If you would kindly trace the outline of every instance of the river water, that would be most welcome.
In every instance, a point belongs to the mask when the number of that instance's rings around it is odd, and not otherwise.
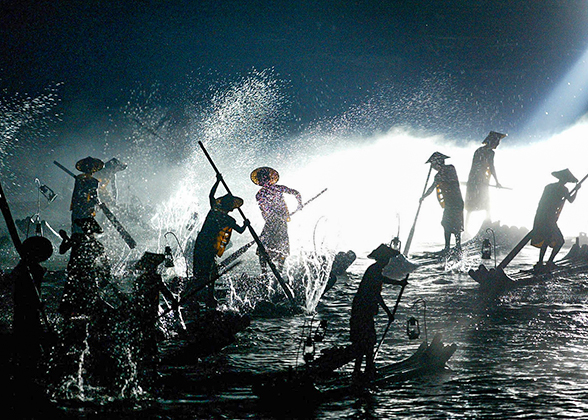
[[[457,418],[588,418],[588,291],[587,274],[580,274],[514,290],[495,299],[487,299],[477,293],[477,284],[462,270],[445,271],[440,265],[421,266],[412,272],[398,309],[396,320],[386,336],[376,362],[380,366],[406,358],[419,346],[420,340],[408,340],[406,333],[406,321],[411,315],[420,320],[421,340],[442,332],[445,344],[457,343],[457,350],[448,363],[448,372],[373,389],[370,394],[349,397],[316,405],[289,406],[276,401],[264,403],[253,394],[249,382],[252,375],[302,364],[301,341],[310,326],[326,319],[328,325],[325,340],[317,345],[317,349],[348,343],[348,326],[351,300],[363,273],[372,261],[366,258],[367,253],[358,252],[358,258],[318,304],[312,313],[271,317],[254,316],[249,327],[237,335],[236,341],[218,353],[189,366],[161,365],[161,385],[155,393],[126,399],[96,394],[51,401],[53,408],[66,418],[241,419],[282,418],[349,419],[362,418],[411,418],[434,419]],[[507,269],[528,268],[536,258],[536,249],[527,246]],[[394,306],[399,290],[398,286],[384,286],[383,296],[390,306]],[[380,336],[386,324],[385,314],[381,310],[376,322]],[[58,296],[57,284],[48,284],[45,296]],[[475,257],[468,262],[473,268],[481,261]],[[484,263],[489,267],[495,262],[490,260]]]

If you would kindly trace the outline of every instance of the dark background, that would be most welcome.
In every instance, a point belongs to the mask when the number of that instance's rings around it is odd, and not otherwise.
[[[585,103],[570,113],[535,130],[522,129],[541,110],[542,103],[588,48],[588,2],[567,0],[515,1],[438,1],[331,1],[327,0],[269,1],[250,0],[244,1],[4,1],[0,2],[0,89],[5,101],[51,93],[58,103],[51,110],[58,116],[47,124],[51,139],[60,139],[77,132],[95,136],[118,125],[117,112],[127,106],[135,89],[157,89],[159,101],[170,109],[189,98],[191,102],[207,101],[207,89],[222,81],[226,84],[252,71],[270,70],[273,77],[282,81],[290,105],[283,123],[289,133],[302,132],[309,124],[345,116],[358,131],[371,132],[404,125],[466,140],[478,139],[490,130],[509,132],[511,140],[530,141],[544,131],[556,131],[573,123],[587,111]]]

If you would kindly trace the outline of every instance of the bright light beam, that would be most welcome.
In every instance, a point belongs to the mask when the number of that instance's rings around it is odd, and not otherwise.
[[[563,78],[559,84],[539,108],[526,126],[523,132],[533,135],[548,136],[555,133],[558,128],[567,127],[574,123],[583,115],[588,111],[587,107],[588,103],[588,49],[569,72]]]

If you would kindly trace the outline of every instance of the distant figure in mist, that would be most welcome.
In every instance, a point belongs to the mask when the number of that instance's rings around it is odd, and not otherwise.
[[[141,258],[135,265],[135,269],[142,272],[136,280],[134,293],[136,306],[136,317],[133,324],[136,329],[138,360],[138,370],[150,385],[155,378],[158,361],[157,334],[158,328],[157,324],[158,320],[160,293],[171,303],[173,309],[177,310],[179,306],[178,301],[164,283],[161,276],[158,272],[158,268],[165,258],[164,254],[145,252]]]
[[[7,280],[12,284],[14,301],[13,316],[13,330],[15,342],[15,358],[18,374],[25,382],[33,377],[39,360],[42,354],[42,347],[45,342],[43,328],[40,315],[42,310],[40,295],[41,286],[46,269],[39,264],[49,259],[53,252],[52,244],[48,239],[40,236],[32,236],[22,241],[22,259],[9,275]]]
[[[215,258],[222,256],[234,230],[242,234],[250,223],[246,218],[243,226],[239,226],[234,218],[230,216],[229,212],[242,206],[243,200],[230,194],[225,195],[219,198],[215,198],[216,191],[222,179],[222,175],[217,174],[217,178],[209,194],[210,209],[195,242],[193,256],[193,273],[196,281],[190,285],[185,293],[190,293],[190,288],[196,288],[201,285],[209,282],[206,303],[208,308],[216,308],[216,300],[214,296],[214,278],[219,274]]]
[[[98,193],[101,201],[108,205],[112,205],[116,204],[118,197],[118,191],[116,183],[116,174],[126,169],[127,165],[116,158],[112,158],[105,163],[102,169],[95,173],[94,177],[99,180]]]
[[[251,173],[250,177],[253,182],[261,187],[255,196],[265,222],[260,238],[270,258],[280,272],[282,270],[284,263],[290,252],[290,248],[288,230],[287,224],[290,220],[290,213],[284,198],[284,193],[293,195],[296,199],[298,203],[297,211],[303,208],[301,194],[296,190],[282,185],[278,185],[279,173],[275,170],[269,167],[261,167],[256,169]],[[267,263],[260,254],[260,260],[263,273],[267,274]]]
[[[374,349],[376,342],[376,334],[374,318],[380,307],[386,312],[391,322],[395,318],[381,296],[383,284],[406,285],[407,279],[399,281],[383,276],[382,271],[391,259],[401,253],[386,245],[382,244],[367,256],[376,261],[366,269],[352,302],[350,325],[350,339],[355,357],[355,363],[353,376],[355,380],[360,380],[361,368],[364,356],[366,360],[365,374],[368,380],[375,375],[374,354]]]
[[[539,260],[535,267],[538,271],[542,268],[545,254],[548,247],[552,247],[552,252],[546,264],[548,269],[555,268],[554,259],[565,242],[564,238],[557,224],[561,211],[566,200],[571,203],[575,201],[577,193],[580,187],[577,178],[567,169],[559,171],[552,172],[552,175],[558,179],[558,182],[550,184],[545,187],[536,211],[532,232],[531,245],[540,248]],[[578,183],[572,193],[569,192],[565,185],[571,182]]]
[[[98,193],[99,181],[92,175],[104,168],[104,163],[99,159],[88,156],[78,161],[75,166],[82,174],[75,176],[75,181],[70,208],[71,212],[72,228],[72,234],[82,232],[81,228],[76,224],[76,220],[80,219],[93,218],[96,214],[96,207],[99,203]]]
[[[472,164],[468,179],[465,199],[466,221],[466,229],[468,226],[471,212],[484,210],[486,213],[486,220],[490,222],[491,216],[490,211],[489,188],[490,178],[494,177],[497,189],[502,187],[498,180],[494,164],[495,150],[498,146],[502,138],[506,137],[506,134],[491,131],[483,142],[483,146],[477,149],[474,153]]]
[[[445,165],[445,159],[450,158],[438,152],[434,152],[426,163],[430,163],[432,168],[437,171],[433,183],[420,198],[421,202],[436,189],[437,198],[443,210],[443,214],[441,223],[444,229],[444,233],[445,245],[443,253],[448,253],[450,249],[451,235],[455,236],[456,251],[461,251],[461,233],[464,229],[464,223],[463,216],[464,204],[457,174],[454,165]]]

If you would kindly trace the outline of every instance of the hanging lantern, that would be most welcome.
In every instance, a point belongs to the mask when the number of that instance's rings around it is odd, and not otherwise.
[[[303,353],[304,361],[307,363],[311,362],[314,358],[315,350],[314,344],[311,336],[308,336],[305,341],[304,346],[304,355]]]
[[[487,238],[483,240],[482,247],[482,254],[481,258],[486,260],[491,259],[492,251],[490,240]]]
[[[164,266],[167,267],[174,267],[174,261],[173,256],[171,251],[171,247],[167,246],[166,245],[164,252],[165,257],[164,260]]]
[[[316,330],[314,336],[314,341],[317,342],[321,342],[323,341],[325,336],[328,323],[327,320],[321,320],[319,325]]]
[[[39,185],[39,190],[44,197],[50,202],[51,202],[56,198],[57,194],[50,188],[46,185]]]
[[[393,238],[389,246],[395,250],[400,251],[401,246],[401,242],[397,235],[395,238]]]
[[[417,339],[418,339],[420,335],[420,331],[419,320],[414,317],[412,317],[408,319],[407,324],[407,329],[406,327],[408,337],[410,340]]]

